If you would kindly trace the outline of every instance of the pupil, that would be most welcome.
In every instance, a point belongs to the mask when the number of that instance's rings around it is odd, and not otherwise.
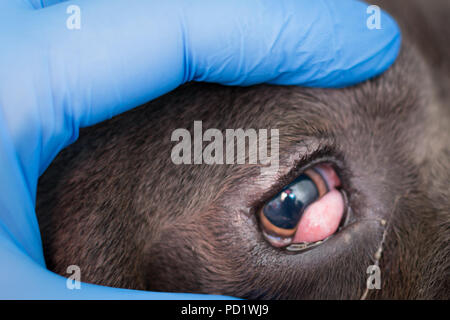
[[[302,174],[294,181],[284,189],[274,198],[264,206],[263,213],[270,222],[277,227],[285,229],[291,229],[295,228],[307,206],[319,198],[319,192],[314,182],[306,175]]]

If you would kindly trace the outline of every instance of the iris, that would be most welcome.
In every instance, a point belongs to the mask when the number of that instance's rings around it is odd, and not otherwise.
[[[263,207],[263,212],[266,218],[276,227],[284,229],[292,229],[296,227],[306,207],[315,201],[319,198],[319,191],[314,182],[310,177],[305,174],[303,174],[285,188],[276,196]]]

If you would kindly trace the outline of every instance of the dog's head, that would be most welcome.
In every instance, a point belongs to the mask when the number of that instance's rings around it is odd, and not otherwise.
[[[353,87],[342,89],[315,89],[268,86],[240,88],[204,84],[188,85],[151,103],[83,132],[79,140],[61,154],[40,181],[37,209],[49,268],[64,275],[67,266],[75,264],[81,267],[83,281],[121,287],[150,290],[223,294],[247,298],[357,298],[364,297],[429,298],[448,297],[449,243],[449,187],[448,108],[443,107],[434,83],[435,79],[414,47],[406,42],[396,64],[383,75]],[[275,246],[263,235],[261,209],[305,171],[326,162],[338,177],[344,209],[338,229],[317,246],[298,252]],[[243,164],[194,164],[196,150],[192,149],[192,164],[175,164],[171,156],[176,143],[170,139],[175,129],[186,128],[191,134],[194,145],[194,121],[201,120],[203,129],[216,128],[225,135],[226,129],[277,129],[279,133],[279,170],[260,171],[264,164],[250,162],[248,152]],[[367,280],[376,266],[381,273],[381,290],[367,290]],[[200,140],[200,155],[211,142]],[[229,151],[223,141],[223,160]],[[275,139],[268,134],[268,146]]]

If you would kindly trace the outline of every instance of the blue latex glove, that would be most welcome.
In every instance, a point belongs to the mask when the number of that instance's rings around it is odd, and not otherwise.
[[[230,85],[249,85],[263,82],[312,86],[335,87],[353,84],[379,74],[393,63],[400,48],[400,32],[394,21],[383,12],[381,16],[381,29],[369,30],[366,24],[368,17],[366,4],[353,1],[265,0],[256,1],[236,0],[219,1],[209,0],[83,0],[77,1],[1,0],[0,8],[0,298],[111,299],[219,298],[211,296],[142,292],[82,284],[82,290],[67,290],[65,278],[46,270],[35,210],[37,180],[60,150],[77,139],[80,127],[92,125],[153,99],[190,80],[214,82]],[[81,30],[67,28],[66,21],[70,16],[66,11],[70,4],[77,4],[81,10]]]

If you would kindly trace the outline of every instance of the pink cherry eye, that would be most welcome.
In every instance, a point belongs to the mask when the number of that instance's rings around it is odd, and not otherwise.
[[[338,229],[343,217],[345,208],[342,193],[336,189],[340,186],[340,181],[333,167],[329,164],[320,164],[307,170],[286,187],[277,195],[265,204],[259,212],[260,221],[263,234],[267,241],[276,247],[285,247],[289,250],[296,251],[311,247],[320,243],[335,233]]]

